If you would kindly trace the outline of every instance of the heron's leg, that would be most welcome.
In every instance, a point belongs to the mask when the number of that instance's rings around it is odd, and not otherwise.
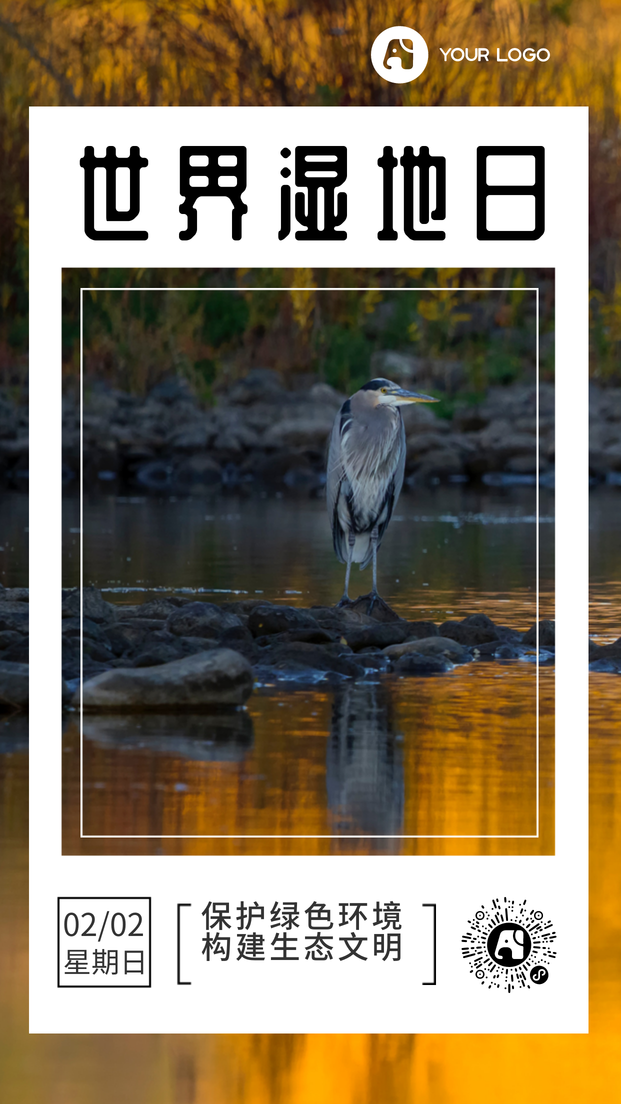
[[[377,550],[378,530],[376,526],[372,532],[371,538],[373,551],[373,594],[377,595]]]
[[[347,600],[349,599],[348,590],[349,583],[351,570],[351,560],[348,560],[346,568],[345,584],[343,598]]]
[[[371,538],[373,557],[373,584],[370,603],[368,609],[368,613],[370,614],[376,601],[379,597],[377,589],[377,552],[378,530],[375,526],[371,534]]]
[[[346,570],[344,593],[338,605],[341,606],[349,604],[350,598],[349,600],[348,590],[351,571],[352,558],[355,541],[355,533],[350,529],[348,536],[348,554]]]

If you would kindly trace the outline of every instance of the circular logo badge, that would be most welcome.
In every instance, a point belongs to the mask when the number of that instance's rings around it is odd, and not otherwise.
[[[530,978],[533,983],[537,985],[543,984],[548,980],[549,974],[548,970],[543,966],[539,965],[532,968],[530,972]]]
[[[509,968],[526,960],[531,952],[532,944],[529,933],[522,925],[511,922],[505,922],[494,927],[487,937],[487,949],[490,956],[497,965]]]
[[[470,972],[481,984],[489,988],[503,989],[509,992],[545,983],[549,977],[549,967],[556,957],[556,934],[550,921],[545,919],[542,910],[530,908],[525,900],[519,901],[506,898],[493,899],[491,908],[480,907],[469,922],[467,931],[462,937],[462,956],[467,961]]]
[[[411,28],[403,26],[394,26],[386,29],[379,34],[372,45],[371,60],[374,68],[378,75],[389,82],[397,84],[408,83],[420,76],[426,67],[429,55],[427,44],[421,35]]]

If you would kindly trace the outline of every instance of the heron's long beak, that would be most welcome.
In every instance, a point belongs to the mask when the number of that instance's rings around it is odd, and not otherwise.
[[[400,388],[396,388],[390,392],[391,396],[394,396],[398,404],[429,402],[437,402],[441,400],[427,395],[416,393]]]

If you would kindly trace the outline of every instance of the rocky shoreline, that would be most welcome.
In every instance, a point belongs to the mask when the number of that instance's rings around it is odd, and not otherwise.
[[[422,677],[448,674],[457,666],[476,662],[536,663],[536,625],[523,631],[496,624],[484,614],[473,614],[457,621],[404,620],[381,601],[370,612],[368,595],[344,607],[289,607],[255,598],[219,605],[178,595],[157,596],[137,606],[109,603],[98,589],[84,589],[83,708],[94,711],[193,711],[234,707],[243,704],[254,690],[266,687],[295,688],[321,684],[329,688],[346,680],[376,679],[381,676]],[[28,709],[28,589],[0,587],[0,712]],[[79,702],[80,662],[80,591],[63,591],[62,618],[63,656],[63,705],[74,708]],[[621,674],[621,638],[606,646],[590,641],[590,671]],[[539,664],[548,666],[555,662],[554,622],[545,620],[539,623]]]
[[[325,685],[392,674],[402,677],[447,674],[459,665],[475,662],[537,661],[535,625],[524,632],[496,624],[482,614],[442,623],[403,620],[381,601],[369,614],[370,602],[366,596],[344,607],[288,607],[254,599],[218,605],[176,596],[157,597],[138,606],[115,605],[106,601],[98,589],[84,590],[84,672],[83,703],[86,711],[177,710],[242,705],[255,687]],[[63,601],[63,677],[77,704],[80,650],[79,591],[71,591]],[[539,663],[554,663],[554,622],[541,621],[539,633]]]
[[[87,392],[84,411],[84,477],[88,488],[128,487],[146,493],[203,494],[205,489],[258,483],[303,492],[317,491],[325,481],[326,448],[334,417],[346,397],[322,382],[300,391],[286,391],[275,372],[256,369],[218,398],[214,406],[203,410],[181,380],[172,380],[158,385],[143,399],[99,386]],[[536,393],[533,385],[492,388],[482,404],[457,406],[451,420],[438,417],[430,406],[418,405],[403,409],[407,438],[406,478],[427,482],[478,480],[534,483],[536,474]],[[550,384],[540,385],[540,475],[544,482],[552,483],[554,458],[554,390]],[[67,394],[64,405],[63,452],[65,483],[77,482],[80,443],[78,411],[74,399]]]
[[[293,392],[285,389],[277,373],[257,368],[217,397],[213,407],[200,403],[182,379],[165,380],[142,398],[99,385],[86,386],[84,410],[84,473],[86,487],[112,493],[128,488],[147,493],[202,494],[209,489],[258,485],[312,494],[324,485],[326,444],[335,414],[345,397],[323,382]],[[492,484],[535,483],[535,387],[531,383],[492,387],[481,403],[456,402],[452,418],[440,418],[430,406],[415,406],[405,410],[407,445],[406,479],[422,483],[478,481]],[[590,384],[590,471],[592,480],[621,486],[621,389]],[[0,487],[26,491],[28,486],[28,395],[16,399],[12,390],[0,390]],[[80,459],[79,407],[76,394],[68,390],[63,402],[63,472],[65,484],[77,488]],[[554,387],[544,382],[539,387],[540,482],[554,484]],[[416,378],[404,380],[421,389],[438,379],[427,379],[423,365]],[[399,376],[398,365],[382,364],[376,368]]]
[[[5,588],[0,584],[0,712],[6,711],[27,710],[29,697],[29,646],[28,642],[29,622],[29,592],[27,588]]]

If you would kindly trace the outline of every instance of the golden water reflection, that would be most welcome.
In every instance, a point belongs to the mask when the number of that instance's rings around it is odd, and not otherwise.
[[[3,1100],[10,1104],[147,1104],[314,1104],[325,1101],[353,1104],[479,1104],[564,1101],[595,1104],[614,1099],[621,1080],[621,877],[618,858],[621,850],[621,700],[618,678],[604,674],[591,677],[591,1030],[589,1036],[412,1036],[322,1035],[156,1036],[27,1036],[27,756],[22,750],[0,756],[0,856],[3,872],[3,891],[0,897],[0,1021],[0,1064]]]
[[[553,668],[540,669],[540,833],[537,837],[536,670],[528,663],[478,663],[455,669],[449,676],[352,682],[338,688],[254,693],[245,710],[221,716],[91,716],[84,719],[84,835],[123,839],[79,839],[79,730],[74,720],[65,732],[65,852],[70,853],[381,853],[553,853]]]

